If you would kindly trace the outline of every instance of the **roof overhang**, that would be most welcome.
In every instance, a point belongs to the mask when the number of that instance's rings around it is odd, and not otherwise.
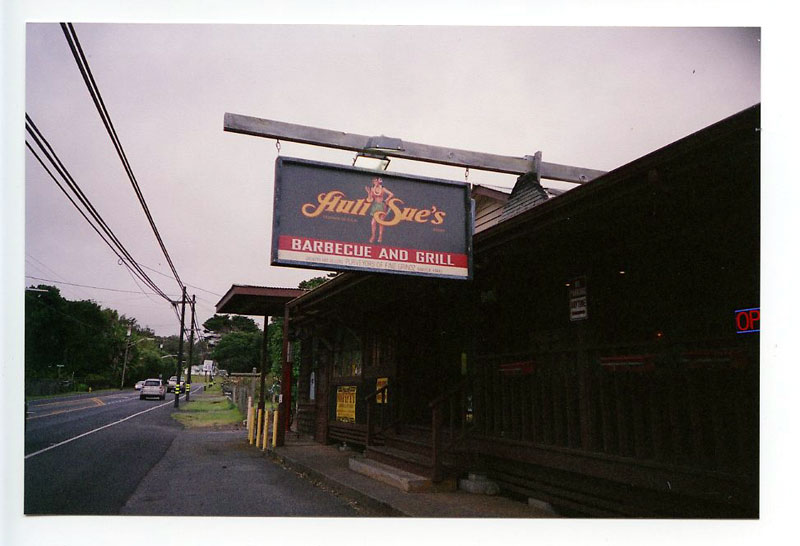
[[[233,285],[216,305],[216,313],[261,316],[283,316],[286,303],[306,293],[304,289],[267,287],[243,285]]]

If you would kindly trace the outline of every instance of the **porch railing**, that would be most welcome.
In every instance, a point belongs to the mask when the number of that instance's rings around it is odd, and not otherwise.
[[[471,409],[468,404],[469,397],[467,377],[465,378],[429,403],[432,415],[432,451],[433,481],[437,482],[442,480],[443,455],[450,450],[460,441],[466,437],[470,423],[470,415]],[[446,444],[444,441],[444,435],[445,413],[447,413],[449,438]]]
[[[366,446],[374,445],[375,438],[390,428],[396,426],[399,422],[399,417],[393,414],[394,402],[390,407],[389,400],[389,385],[387,384],[366,396],[363,399],[366,404]],[[380,406],[378,429],[375,429],[376,421],[374,414],[375,406]],[[378,403],[379,398],[382,402]]]

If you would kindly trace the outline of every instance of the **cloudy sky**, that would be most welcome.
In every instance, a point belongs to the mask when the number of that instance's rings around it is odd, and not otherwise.
[[[74,27],[141,190],[181,278],[197,296],[200,323],[213,313],[213,306],[233,283],[292,287],[315,272],[269,266],[275,141],[223,132],[223,114],[230,112],[367,135],[383,134],[422,143],[516,156],[542,151],[543,160],[609,171],[760,101],[760,30],[756,28],[652,28],[294,25],[226,25],[74,23]],[[25,108],[77,182],[125,246],[164,291],[177,298],[179,291],[92,101],[58,23],[27,24]],[[25,161],[25,274],[28,285],[50,280],[70,299],[91,299],[135,318],[161,335],[179,332],[175,314],[164,300],[141,288],[28,152]],[[351,164],[353,153],[283,142],[280,155]],[[465,170],[394,160],[391,170],[463,180]],[[469,181],[511,188],[515,177],[472,171]]]

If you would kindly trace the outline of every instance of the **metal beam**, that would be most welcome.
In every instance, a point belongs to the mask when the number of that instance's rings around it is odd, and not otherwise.
[[[225,112],[224,119],[224,130],[229,132],[358,152],[369,150],[368,144],[373,137],[270,120]],[[462,150],[402,141],[398,139],[388,139],[402,143],[401,149],[380,149],[381,154],[392,157],[509,174],[524,174],[532,171],[535,167],[533,156],[519,157],[507,156]],[[604,171],[594,170],[551,163],[540,162],[540,178],[577,183],[585,183],[606,173]]]

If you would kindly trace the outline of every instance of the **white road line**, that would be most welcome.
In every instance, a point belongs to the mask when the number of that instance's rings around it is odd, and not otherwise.
[[[66,440],[25,456],[24,459],[27,459],[66,444],[104,429],[118,424],[133,418],[134,417],[141,415],[170,404],[174,404],[174,400],[173,400],[134,414],[112,423],[100,427]]]

